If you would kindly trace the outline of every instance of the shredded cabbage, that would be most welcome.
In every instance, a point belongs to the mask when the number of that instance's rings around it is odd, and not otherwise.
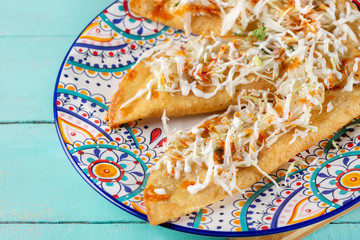
[[[153,91],[159,91],[187,95],[191,94],[206,99],[215,95],[218,91],[225,90],[230,96],[234,96],[238,85],[251,83],[260,79],[267,81],[274,85],[275,91],[265,90],[242,91],[238,96],[238,104],[230,107],[224,114],[209,117],[191,129],[169,132],[164,155],[153,169],[158,169],[161,164],[165,164],[169,174],[173,174],[178,180],[183,172],[188,173],[192,172],[193,166],[204,164],[207,168],[205,179],[197,179],[196,183],[186,189],[193,194],[203,189],[212,181],[231,195],[234,190],[240,191],[236,185],[237,168],[254,166],[276,184],[274,180],[258,167],[258,155],[261,150],[272,146],[283,134],[294,131],[292,142],[299,137],[304,137],[310,132],[316,132],[317,128],[311,125],[310,118],[313,110],[322,110],[325,97],[325,91],[336,86],[342,81],[347,81],[343,91],[351,91],[354,84],[360,83],[354,78],[359,66],[360,58],[355,58],[351,73],[344,72],[343,60],[349,55],[345,41],[356,44],[360,41],[349,23],[360,20],[360,13],[351,9],[348,2],[344,13],[340,14],[336,8],[335,2],[330,0],[318,1],[291,1],[269,0],[252,1],[238,0],[181,0],[174,8],[175,12],[191,4],[217,7],[223,20],[221,33],[226,35],[231,29],[244,36],[234,41],[225,41],[212,35],[208,37],[201,36],[189,39],[187,43],[175,43],[159,46],[148,63],[151,68],[152,78],[147,85],[148,99]],[[186,31],[190,31],[191,16],[187,15],[185,21],[187,26]],[[334,108],[330,101],[326,106],[328,112]],[[166,126],[166,118],[164,114],[163,121]],[[251,29],[255,24],[258,29]]]

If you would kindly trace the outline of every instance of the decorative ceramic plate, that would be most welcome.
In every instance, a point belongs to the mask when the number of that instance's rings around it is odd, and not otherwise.
[[[65,58],[57,80],[54,99],[54,114],[56,126],[60,139],[66,153],[74,167],[88,184],[113,204],[142,219],[147,220],[142,194],[148,175],[147,170],[152,167],[159,158],[165,140],[160,119],[141,120],[128,123],[117,129],[110,129],[105,120],[111,97],[118,87],[119,82],[144,51],[170,38],[180,41],[185,40],[181,32],[130,13],[127,0],[119,0],[102,12],[88,25],[75,42]],[[277,189],[268,179],[264,179],[246,190],[246,194],[239,194],[209,206],[196,213],[189,214],[162,226],[186,232],[207,235],[240,237],[273,234],[292,230],[310,225],[333,216],[347,209],[360,201],[360,134],[359,121],[355,121],[328,139],[322,141],[295,157],[304,159],[309,165],[295,167],[285,183],[286,166],[272,174],[282,187]],[[176,119],[170,122],[176,125],[194,123],[196,117],[187,117],[180,120]],[[338,149],[332,148],[332,141],[337,141]]]

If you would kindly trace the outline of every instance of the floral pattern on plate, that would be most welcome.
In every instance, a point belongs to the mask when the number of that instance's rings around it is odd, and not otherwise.
[[[146,210],[141,197],[149,174],[148,170],[159,160],[163,144],[166,139],[162,130],[162,125],[159,119],[140,120],[123,124],[119,129],[111,129],[105,120],[111,97],[117,89],[119,83],[129,69],[133,66],[144,51],[168,40],[185,41],[182,32],[132,14],[129,9],[127,0],[118,0],[96,17],[86,28],[73,45],[66,58],[59,74],[54,101],[55,121],[61,142],[71,162],[83,178],[99,193],[119,207],[141,218],[146,220]],[[218,236],[251,236],[277,233],[303,227],[332,216],[337,212],[344,210],[359,201],[360,187],[360,129],[357,121],[353,124],[345,127],[333,136],[320,142],[308,150],[295,157],[303,159],[309,164],[293,168],[285,183],[286,165],[271,175],[281,187],[276,187],[271,181],[265,178],[248,188],[244,195],[240,193],[204,208],[197,213],[189,214],[163,226],[187,232]]]

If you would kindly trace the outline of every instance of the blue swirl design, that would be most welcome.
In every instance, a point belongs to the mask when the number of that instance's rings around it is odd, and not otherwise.
[[[66,64],[67,63],[74,66],[82,68],[88,70],[90,70],[98,72],[108,72],[106,73],[119,72],[124,71],[131,68],[135,63],[136,62],[133,62],[128,65],[122,67],[116,68],[101,68],[93,67],[83,64],[71,60],[67,60]]]
[[[314,195],[322,201],[331,206],[335,208],[338,208],[342,206],[340,205],[335,203],[326,198],[318,189],[316,185],[316,178],[321,170],[327,165],[332,162],[341,158],[348,156],[355,156],[360,155],[360,151],[352,151],[354,152],[349,152],[338,155],[326,161],[317,168],[315,170],[311,176],[310,181],[310,187]]]
[[[92,49],[101,50],[109,51],[118,50],[126,47],[129,45],[126,43],[121,45],[115,46],[99,46],[90,44],[80,43],[76,43],[75,42],[74,47],[80,47]]]
[[[76,96],[80,98],[82,98],[91,102],[101,107],[105,110],[108,111],[108,106],[86,95],[73,91],[66,89],[61,88],[57,89],[57,91],[58,93],[62,93]],[[108,136],[111,141],[113,141],[110,135],[109,135],[100,128],[99,128],[94,124],[86,119],[80,116],[76,115],[73,116],[80,118],[82,120],[83,120],[103,133],[105,133],[104,136]],[[128,124],[123,124],[123,125],[127,130],[131,136],[135,144],[136,148],[139,148],[139,144],[134,134]],[[64,109],[68,114],[70,111],[66,109]]]
[[[99,16],[102,20],[108,24],[113,30],[125,37],[134,40],[147,40],[153,38],[155,38],[162,34],[165,31],[169,29],[169,27],[167,26],[160,30],[156,33],[151,35],[145,36],[139,36],[130,34],[120,29],[108,19],[104,13],[101,13]]]
[[[142,192],[146,185],[148,177],[149,177],[148,169],[145,163],[136,155],[132,152],[126,149],[116,146],[105,144],[99,144],[101,145],[95,144],[97,145],[86,145],[75,148],[69,150],[69,153],[72,154],[81,150],[88,149],[100,148],[111,149],[117,150],[125,153],[129,155],[137,161],[139,162],[144,172],[144,180],[143,180],[141,185],[134,191],[128,194],[117,199],[117,201],[118,201],[122,202],[132,198]]]
[[[248,209],[253,201],[261,194],[271,187],[275,185],[273,184],[275,183],[271,182],[262,187],[251,196],[245,203],[241,210],[240,215],[240,225],[242,229],[242,231],[249,231],[249,229],[247,221],[247,215]],[[294,172],[290,174],[287,175],[290,176],[306,170],[306,167],[305,169],[301,169]],[[278,178],[274,181],[279,182],[285,179],[285,176]]]

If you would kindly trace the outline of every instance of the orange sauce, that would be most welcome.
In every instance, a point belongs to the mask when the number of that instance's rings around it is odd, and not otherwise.
[[[283,62],[284,60],[285,50],[282,48],[281,48],[277,50],[278,57],[274,59],[277,61]]]
[[[152,13],[152,17],[161,19],[162,20],[171,20],[174,16],[170,14],[166,11],[164,7],[165,7],[165,1],[163,0],[159,1],[156,1],[155,4],[154,9]]]
[[[257,141],[260,143],[263,143],[266,138],[267,138],[267,134],[261,131],[260,130]]]
[[[298,68],[300,65],[300,61],[298,57],[295,57],[291,64],[290,63],[289,69],[290,71],[296,69],[294,68]]]
[[[213,158],[213,159],[216,165],[217,164],[222,164],[224,161],[224,152],[225,142],[222,140],[218,140],[216,143],[216,147],[214,151]]]
[[[254,130],[249,128],[250,129],[245,129],[244,131],[245,135],[249,136],[247,137],[251,136]]]
[[[157,91],[152,91],[151,94],[151,99],[154,99],[159,98],[159,92]]]
[[[160,201],[164,201],[170,198],[170,194],[169,193],[163,194],[159,194],[155,193],[155,186],[151,185],[149,186],[147,186],[144,191],[144,200],[147,201],[155,202]]]
[[[195,183],[197,182],[193,181],[186,180],[182,182],[180,186],[182,188],[186,190],[187,190],[188,186],[195,185]]]
[[[197,14],[201,13],[209,15],[213,15],[220,16],[221,12],[219,8],[214,4],[212,4],[208,6],[199,5],[191,4],[187,4],[177,9],[176,10],[174,13],[181,16],[188,12],[194,13]]]
[[[125,75],[124,80],[131,81],[135,79],[137,74],[137,71],[133,69],[132,69]]]
[[[274,108],[274,109],[280,118],[283,114],[283,109],[281,105],[277,103],[276,104]]]
[[[300,102],[304,104],[306,104],[310,106],[314,106],[314,104],[305,98],[301,98],[303,99],[299,99],[299,103]]]
[[[336,97],[333,95],[328,95],[328,99],[331,100],[332,100]]]
[[[330,89],[333,89],[336,85],[336,81],[334,75],[335,74],[329,74],[328,77],[327,81]]]

